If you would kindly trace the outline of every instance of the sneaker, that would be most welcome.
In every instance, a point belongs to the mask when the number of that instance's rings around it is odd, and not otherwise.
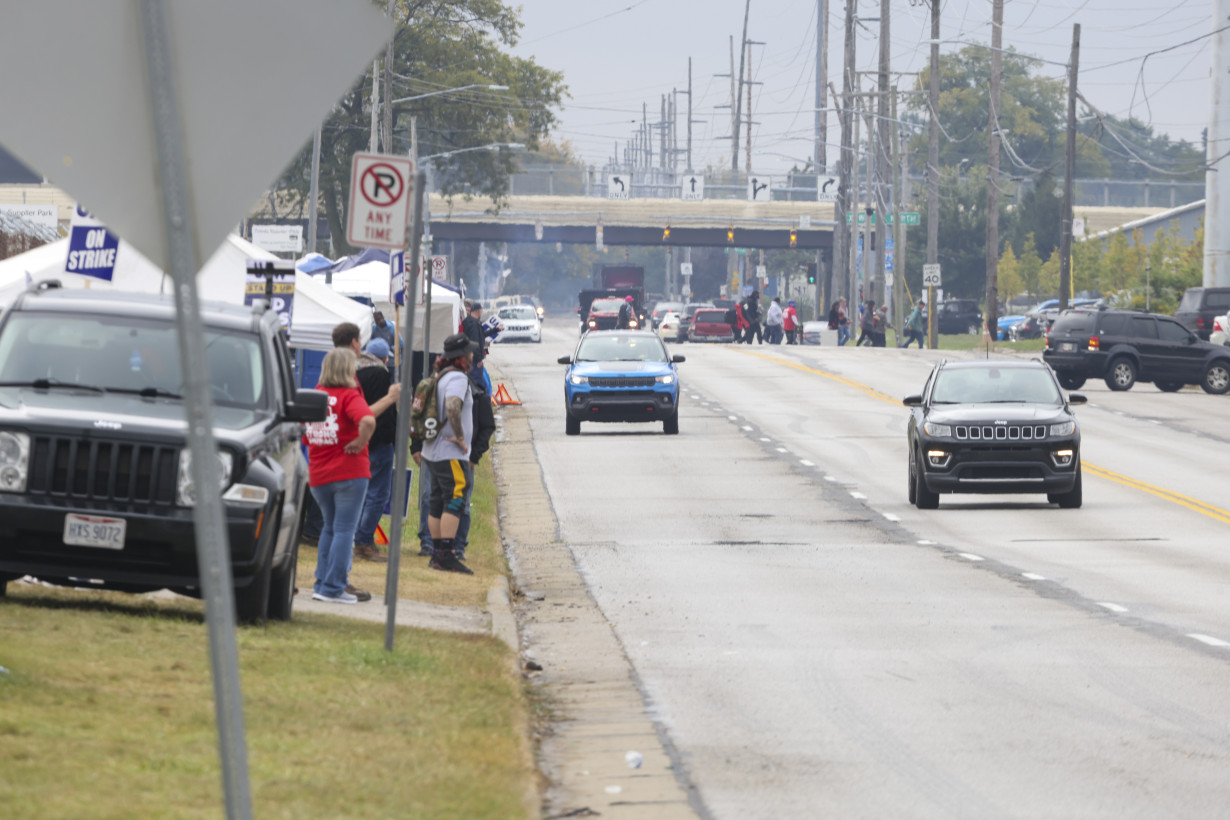
[[[358,588],[350,584],[346,586],[345,592],[356,597],[358,602],[366,602],[371,600],[372,596],[370,592]]]
[[[356,596],[345,591],[336,596],[330,596],[316,591],[312,596],[313,600],[330,603],[347,604],[356,604],[359,600]]]
[[[474,575],[473,571],[460,562],[454,554],[450,552],[449,553],[437,554],[433,556],[428,566],[433,569],[470,575]]]
[[[422,556],[429,557],[434,555],[434,551],[432,547],[426,544],[421,544],[420,549],[417,555]]]
[[[378,549],[374,544],[368,543],[355,542],[354,547],[354,551],[355,557],[372,562],[382,563],[386,563],[388,559]]]

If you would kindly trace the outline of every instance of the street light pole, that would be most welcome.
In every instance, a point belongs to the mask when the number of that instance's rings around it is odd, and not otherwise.
[[[998,285],[997,281],[998,251],[998,227],[1000,147],[1000,123],[999,118],[1001,97],[1003,0],[994,0],[993,9],[991,67],[989,111],[990,116],[987,188],[986,238],[986,329],[992,341],[998,341]]]
[[[931,45],[929,79],[929,106],[930,112],[927,169],[928,201],[927,238],[926,260],[929,265],[938,264],[939,176],[939,125],[938,121],[939,77],[940,0],[931,0]],[[930,288],[927,296],[928,314],[928,348],[937,348],[937,308],[934,288]]]
[[[1071,287],[1071,254],[1073,193],[1075,165],[1076,102],[1080,36],[1080,24],[1074,24],[1068,82],[1068,106],[1065,175],[1061,220],[1060,276],[1059,311],[1068,309]]]

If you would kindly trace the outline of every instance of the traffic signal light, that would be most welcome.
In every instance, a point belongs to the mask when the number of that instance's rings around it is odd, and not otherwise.
[[[789,246],[792,248],[796,247],[797,243],[797,232],[793,227],[789,234]]]
[[[727,238],[728,244],[733,244],[734,240],[734,231],[733,227],[729,227],[727,231]]]
[[[670,237],[671,229],[669,223],[668,223],[663,232],[662,241],[669,241]]]
[[[816,284],[817,268],[815,263],[808,263],[807,268],[807,281],[810,286]]]

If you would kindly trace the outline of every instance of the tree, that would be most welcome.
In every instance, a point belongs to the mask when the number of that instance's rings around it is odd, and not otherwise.
[[[393,105],[393,144],[381,148],[390,154],[409,151],[411,117],[416,118],[420,157],[495,143],[518,142],[534,148],[556,122],[554,113],[566,92],[561,73],[542,68],[532,60],[508,55],[504,49],[516,44],[521,26],[519,13],[499,0],[397,0],[395,5],[394,86],[380,94],[384,100],[415,96],[470,85],[504,85],[509,91],[476,90],[430,96]],[[371,74],[358,80],[336,104],[321,128],[320,196],[337,251],[344,253],[353,251],[344,241],[352,155],[368,148],[370,128]],[[435,190],[448,194],[467,193],[489,196],[498,205],[505,194],[516,161],[510,151],[469,151],[435,162]],[[310,184],[311,146],[310,142],[285,171],[280,186],[292,206],[304,213]]]
[[[1017,267],[1027,293],[1036,298],[1041,294],[1041,272],[1043,264],[1038,252],[1035,236],[1031,231],[1024,240],[1022,251],[1018,259]]]
[[[998,289],[1006,304],[1010,302],[1024,290],[1024,281],[1020,274],[1019,265],[1011,244],[1006,242],[998,263]]]

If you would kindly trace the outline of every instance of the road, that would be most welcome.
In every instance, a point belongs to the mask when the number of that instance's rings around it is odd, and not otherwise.
[[[1079,409],[1085,463],[1085,505],[1061,511],[1038,496],[943,496],[939,510],[919,511],[907,503],[903,396],[919,390],[939,351],[681,345],[681,435],[664,437],[658,425],[583,425],[581,437],[564,436],[561,356],[576,342],[572,324],[548,322],[542,345],[498,346],[495,355],[523,402],[559,527],[596,599],[637,672],[648,708],[676,749],[707,815],[719,818],[830,816],[991,817],[1212,817],[1230,812],[1230,556],[1229,399],[1190,390],[1166,395],[1145,384],[1123,395],[1088,383],[1089,404]]]

